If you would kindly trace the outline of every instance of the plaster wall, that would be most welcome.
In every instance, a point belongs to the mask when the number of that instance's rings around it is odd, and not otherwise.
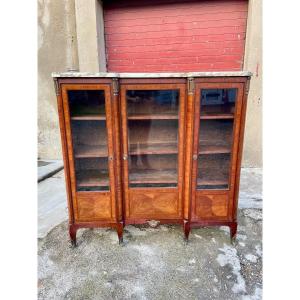
[[[38,79],[38,137],[39,157],[43,159],[61,159],[61,149],[55,91],[50,72],[60,72],[72,69],[76,70],[93,72],[106,71],[104,35],[102,3],[96,0],[38,0],[39,12],[38,25],[39,41],[38,58],[39,62]],[[243,161],[243,167],[262,167],[262,105],[261,101],[262,93],[262,5],[261,0],[249,0],[246,42],[245,48],[244,69],[253,73],[249,91],[245,135]]]
[[[97,0],[75,0],[76,23],[78,46],[79,68],[81,72],[93,72],[106,71],[105,54],[104,37],[103,14],[102,2]]]
[[[75,5],[74,0],[39,0],[38,3],[38,156],[43,159],[61,159],[61,147],[59,130],[56,98],[53,81],[51,77],[51,72],[57,71],[59,72],[74,69],[78,69],[78,64],[77,43],[75,17]]]
[[[254,74],[251,79],[249,92],[248,96],[248,100],[246,122],[244,142],[243,160],[242,163],[244,167],[262,167],[262,0],[249,0],[247,28],[245,52],[244,65],[244,70],[250,71]]]

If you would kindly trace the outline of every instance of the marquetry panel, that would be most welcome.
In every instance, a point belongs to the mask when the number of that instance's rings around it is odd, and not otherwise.
[[[81,222],[96,221],[100,221],[104,219],[112,219],[112,214],[111,197],[109,192],[105,193],[101,192],[82,192],[77,194],[76,198],[77,202],[77,221]]]
[[[226,192],[226,194],[206,194],[208,195],[198,194],[196,195],[196,199],[194,217],[202,219],[202,220],[206,219],[216,220],[223,219],[227,219],[228,213],[229,196]]]
[[[129,218],[136,218],[159,219],[157,218],[164,219],[177,218],[181,214],[178,196],[178,190],[169,191],[161,189],[149,189],[133,190],[133,189],[129,191],[130,196],[130,200],[129,207],[130,205],[129,214]]]

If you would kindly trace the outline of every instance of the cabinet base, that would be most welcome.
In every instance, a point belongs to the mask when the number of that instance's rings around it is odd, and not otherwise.
[[[198,222],[191,222],[190,225],[191,228],[195,228],[205,226],[228,226],[230,230],[230,236],[232,244],[235,241],[237,232],[237,222],[219,221],[200,221]]]
[[[184,220],[183,223],[184,237],[187,243],[188,240],[191,228],[190,223],[188,220]]]
[[[91,228],[91,229],[95,228],[99,228],[108,227],[115,228],[117,232],[119,241],[119,245],[123,243],[123,232],[124,224],[122,221],[118,223],[92,223],[86,224],[88,223],[81,223],[69,224],[69,234],[72,247],[76,247],[77,246],[76,237],[77,230],[81,228]]]
[[[183,224],[184,240],[188,242],[190,232],[192,228],[207,226],[227,226],[230,228],[230,232],[231,242],[234,243],[236,237],[237,231],[237,222],[211,221],[205,221],[191,222],[187,220],[183,220],[183,222],[176,220],[164,220],[160,223],[165,224]],[[69,225],[69,231],[70,239],[72,247],[76,247],[77,244],[76,239],[76,234],[78,229],[83,228],[93,228],[110,227],[116,229],[119,241],[119,245],[123,243],[123,231],[125,225],[133,224],[142,224],[147,222],[132,222],[124,224],[125,223],[121,221],[117,223],[77,223]]]

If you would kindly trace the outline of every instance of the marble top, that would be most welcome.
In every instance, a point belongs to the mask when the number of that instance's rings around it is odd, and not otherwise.
[[[56,78],[61,77],[86,77],[109,78],[171,78],[176,78],[207,77],[240,77],[242,76],[247,77],[252,76],[252,73],[248,71],[235,71],[213,72],[193,72],[171,73],[122,73],[100,72],[96,73],[82,72],[77,72],[71,71],[73,72],[63,72],[55,73],[57,72],[52,73],[52,77]]]

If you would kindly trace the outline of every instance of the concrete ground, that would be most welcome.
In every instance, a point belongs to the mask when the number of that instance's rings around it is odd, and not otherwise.
[[[59,171],[63,169],[63,164],[62,160],[38,160],[38,182],[39,182],[48,178],[55,174]]]
[[[77,234],[78,247],[74,249],[70,247],[67,226],[67,213],[63,171],[39,183],[39,224],[38,257],[39,261],[38,276],[38,299],[206,299],[235,299],[254,300],[262,298],[262,190],[261,186],[262,176],[261,169],[242,169],[238,219],[239,223],[236,245],[231,245],[228,227],[201,228],[192,230],[187,246],[183,241],[183,235],[181,226],[160,226],[156,229],[145,226],[125,226],[124,246],[119,246],[116,231],[109,229],[80,229]]]

